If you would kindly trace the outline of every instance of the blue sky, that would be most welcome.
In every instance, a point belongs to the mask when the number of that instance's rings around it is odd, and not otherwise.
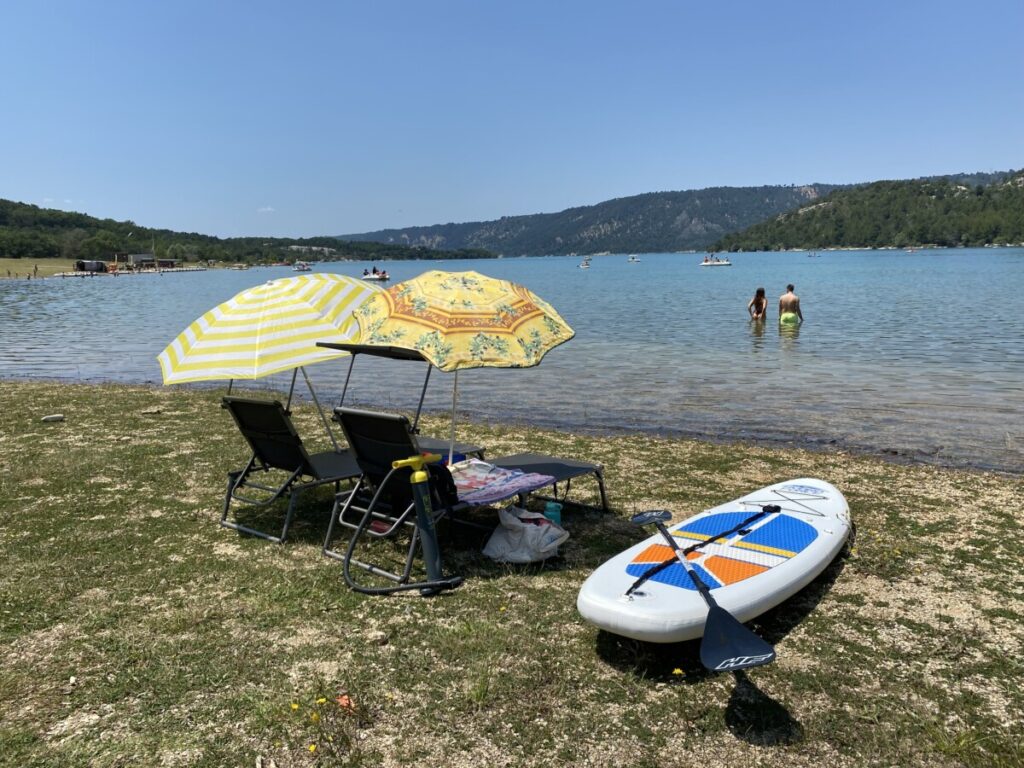
[[[218,235],[309,236],[547,212],[645,192],[721,186],[859,181],[1024,167],[1024,1],[727,2],[561,0],[496,2],[462,0],[290,2],[6,0],[0,7],[0,197],[156,227]]]

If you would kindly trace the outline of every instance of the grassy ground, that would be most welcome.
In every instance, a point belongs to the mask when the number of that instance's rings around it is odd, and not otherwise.
[[[512,567],[490,563],[471,546],[449,546],[448,562],[468,577],[462,588],[436,598],[361,596],[343,585],[339,564],[320,555],[331,495],[311,496],[291,541],[282,548],[217,526],[226,472],[242,465],[247,452],[215,392],[0,382],[0,766],[436,765],[829,766],[1021,766],[1024,582],[1018,513],[1024,488],[1021,477],[894,465],[866,457],[630,436],[604,439],[494,425],[466,425],[459,437],[482,441],[493,454],[532,449],[604,462],[614,514],[566,509],[562,519],[572,536],[559,559],[544,566]],[[801,476],[826,478],[846,493],[858,528],[856,542],[815,583],[752,625],[779,650],[779,662],[737,677],[702,672],[694,643],[652,647],[600,633],[574,611],[577,588],[594,566],[643,535],[625,521],[632,512],[664,506],[683,516],[778,480]],[[320,435],[313,412],[301,407],[296,416],[302,434]],[[583,500],[596,501],[596,489],[583,482],[573,490]],[[431,420],[426,430],[444,435],[442,420]],[[62,423],[41,423],[50,413],[66,414]]]
[[[0,257],[0,279],[24,279],[29,276],[49,277],[60,272],[73,271],[74,260],[57,258],[37,259],[19,259]],[[34,271],[38,266],[38,272]]]

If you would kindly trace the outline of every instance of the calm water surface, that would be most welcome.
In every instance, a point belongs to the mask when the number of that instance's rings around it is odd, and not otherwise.
[[[590,270],[577,269],[578,258],[563,257],[446,262],[390,262],[391,285],[430,269],[471,269],[523,283],[553,304],[578,333],[573,340],[549,353],[539,367],[527,370],[473,370],[459,374],[460,412],[471,418],[600,431],[630,430],[844,447],[897,454],[944,464],[1024,471],[1024,248],[910,252],[892,251],[735,255],[733,267],[699,268],[701,254],[647,254],[631,265],[624,254],[594,257]],[[243,289],[293,272],[282,267],[236,271],[0,282],[0,377],[160,382],[156,354],[194,318]],[[414,408],[425,369],[420,364],[363,359],[356,362],[349,402],[389,408]],[[789,281],[795,284],[807,322],[788,333],[776,326],[776,300]],[[348,362],[333,361],[309,369],[318,390],[338,396]],[[746,303],[760,285],[770,298],[770,322],[756,326],[747,321]],[[434,410],[450,407],[451,376],[434,372],[426,405]],[[368,263],[321,264],[317,269],[359,275]],[[258,385],[287,388],[287,379],[278,375]]]

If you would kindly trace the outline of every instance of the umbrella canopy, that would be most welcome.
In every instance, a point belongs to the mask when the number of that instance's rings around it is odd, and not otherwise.
[[[434,270],[394,286],[370,298],[358,311],[363,345],[416,350],[431,364],[443,371],[456,373],[453,391],[449,463],[453,459],[459,369],[484,367],[522,368],[536,366],[549,350],[572,338],[575,333],[550,305],[522,286],[508,281],[488,277],[472,271],[454,273]]]
[[[158,357],[165,384],[224,379],[253,379],[349,354],[316,346],[317,341],[357,342],[360,337],[360,327],[354,314],[368,299],[382,292],[380,288],[355,278],[327,273],[313,273],[276,280],[245,290],[196,319],[169,344]]]
[[[438,369],[448,372],[477,367],[530,367],[538,364],[549,350],[573,337],[574,332],[552,307],[523,286],[470,271],[454,273],[434,270],[375,294],[357,311],[363,331],[361,343],[369,345],[388,345],[417,350]]]

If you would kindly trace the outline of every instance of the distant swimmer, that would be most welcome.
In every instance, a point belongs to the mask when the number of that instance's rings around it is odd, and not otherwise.
[[[779,320],[780,324],[789,325],[795,325],[803,322],[803,318],[800,303],[799,297],[795,295],[793,284],[787,284],[787,293],[781,296],[779,300]]]
[[[748,312],[753,320],[762,320],[765,318],[767,309],[767,301],[765,293],[765,288],[759,286],[756,290],[755,295],[748,304]]]

